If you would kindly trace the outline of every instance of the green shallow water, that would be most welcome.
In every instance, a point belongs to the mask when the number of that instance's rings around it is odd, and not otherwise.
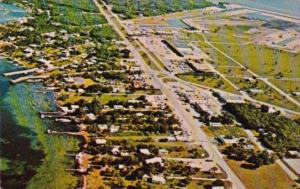
[[[46,134],[45,131],[55,125],[52,121],[46,120],[42,120],[39,116],[39,111],[48,111],[55,110],[54,98],[54,94],[50,93],[44,93],[38,92],[42,89],[42,84],[33,84],[23,83],[15,85],[11,85],[8,79],[2,76],[2,73],[19,69],[5,60],[0,59],[0,133],[1,176],[1,186],[4,188],[11,188],[54,189],[75,188],[79,178],[64,170],[73,166],[74,160],[70,159],[66,156],[67,151],[78,151],[79,140],[73,137],[63,136],[55,136]]]

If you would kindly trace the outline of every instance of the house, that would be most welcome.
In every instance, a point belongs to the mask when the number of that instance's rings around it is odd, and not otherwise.
[[[120,127],[121,126],[115,126],[113,124],[110,128],[110,132],[113,133],[115,133],[119,131]]]
[[[25,50],[24,48],[25,55],[27,58],[31,57],[33,55],[34,51],[34,50],[30,48],[26,48]]]
[[[73,111],[73,112],[80,108],[80,106],[78,105],[71,105],[71,111]]]
[[[87,114],[86,113],[86,117],[91,121],[95,121],[96,119],[96,118],[95,114],[91,113]]]
[[[169,136],[168,138],[167,136],[167,140],[170,142],[175,142],[176,140],[177,139],[173,136]]]
[[[77,91],[79,92],[77,93],[85,93],[85,90],[81,88],[80,87]]]
[[[64,123],[71,123],[71,120],[69,119],[55,119],[55,121],[56,121]]]
[[[117,155],[120,154],[120,149],[119,151],[120,146],[114,146],[112,150],[111,151],[113,155]]]
[[[147,180],[151,177],[149,175],[145,174],[144,174],[142,178],[143,178],[144,181],[149,181]]]
[[[140,153],[146,155],[151,155],[150,151],[147,149],[139,149]]]
[[[121,155],[120,153],[121,157],[129,157],[131,155],[129,153],[125,151],[121,151]]]
[[[243,149],[250,150],[254,150],[255,148],[255,146],[251,144],[246,145],[242,146],[245,148]]]
[[[232,136],[226,136],[222,135],[219,137],[223,138],[224,142],[228,144],[234,144],[238,143],[239,139],[240,138],[236,138]]]
[[[101,131],[106,130],[108,129],[108,125],[104,124],[98,124],[98,129],[103,130]]]
[[[158,175],[152,175],[151,179],[152,181],[152,183],[161,184],[165,184],[166,183],[166,179],[162,176]]]
[[[106,144],[107,140],[105,139],[97,139],[95,140],[96,144],[102,145]]]
[[[74,78],[69,78],[71,77],[67,78],[64,78],[64,81],[68,83],[73,83],[74,82]]]
[[[142,117],[144,114],[140,112],[139,112],[137,113],[136,114],[137,117]]]
[[[165,155],[169,153],[169,151],[165,149],[159,149],[159,155]]]
[[[126,92],[125,88],[118,87],[114,87],[112,92],[115,93],[122,93]]]
[[[162,160],[163,159],[159,157],[155,157],[153,158],[147,159],[145,160],[146,164],[152,164],[159,163],[162,167],[163,165]]]
[[[116,109],[123,109],[124,108],[123,105],[114,105],[113,108]]]
[[[132,99],[128,100],[128,103],[132,103],[133,104],[141,102],[140,101],[135,99]]]
[[[292,150],[288,151],[288,156],[293,157],[300,158],[300,152],[299,152],[295,150]]]
[[[293,92],[292,94],[296,96],[300,96],[300,92]]]
[[[219,122],[210,122],[209,125],[213,127],[221,127],[223,125]]]
[[[122,164],[119,164],[118,167],[118,169],[124,169],[126,167]]]
[[[249,93],[250,92],[254,94],[259,94],[260,92],[260,94],[264,92],[263,90],[259,89],[251,88],[253,89],[249,89]]]
[[[71,112],[68,107],[63,106],[59,108],[65,113],[71,113]]]
[[[74,83],[80,85],[84,84],[84,82],[85,82],[83,78],[79,77],[74,77]]]
[[[225,187],[223,186],[212,186],[211,189],[225,189]]]

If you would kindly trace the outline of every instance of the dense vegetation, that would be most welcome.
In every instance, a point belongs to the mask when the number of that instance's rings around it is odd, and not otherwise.
[[[245,127],[259,131],[261,140],[267,144],[270,147],[275,150],[280,152],[284,152],[290,149],[298,149],[299,151],[300,145],[300,126],[299,121],[295,121],[278,115],[273,113],[273,114],[268,113],[251,105],[245,104],[227,104],[225,107],[228,111],[235,115],[236,117]]]
[[[32,0],[28,1],[16,0],[4,0],[3,3],[14,3],[26,9],[29,21],[21,24],[12,23],[8,23],[5,28],[0,30],[0,40],[7,40],[9,37],[16,38],[15,45],[0,49],[8,55],[18,54],[18,57],[31,66],[40,57],[48,58],[54,62],[58,62],[61,54],[63,50],[70,51],[71,63],[76,55],[87,54],[97,57],[102,57],[106,60],[114,58],[119,55],[118,50],[112,41],[118,39],[117,35],[108,25],[106,21],[95,5],[92,0]],[[60,136],[51,136],[45,135],[45,130],[47,129],[35,110],[36,104],[46,106],[41,109],[45,110],[49,106],[48,103],[49,99],[40,100],[33,91],[39,88],[28,88],[28,91],[18,87],[23,86],[18,84],[14,91],[10,91],[12,96],[13,104],[11,109],[18,111],[12,112],[18,121],[18,125],[30,128],[30,135],[23,133],[17,133],[22,135],[29,140],[34,140],[30,145],[22,141],[22,150],[12,156],[19,161],[8,161],[6,171],[1,170],[1,175],[6,176],[1,185],[8,186],[4,188],[58,188],[62,189],[67,188],[75,188],[77,184],[78,179],[67,170],[74,161],[66,156],[67,150],[77,151],[78,142],[73,138],[64,138]],[[35,56],[28,58],[25,57],[21,50],[34,45],[36,51],[40,51],[40,56]],[[45,154],[39,155],[33,154],[26,154],[35,151],[35,149],[43,149]],[[44,33],[55,32],[55,36],[50,40]],[[24,149],[27,150],[26,145],[34,149],[23,154]],[[16,96],[19,89],[22,91],[22,99]],[[95,45],[88,46],[86,42],[91,42]],[[12,146],[14,142],[7,142],[7,145]],[[7,57],[15,58],[12,55]],[[66,128],[59,127],[61,130]],[[74,48],[77,50],[68,50]],[[29,162],[23,161],[28,159]],[[57,55],[54,51],[58,51]],[[33,162],[38,165],[33,165]]]
[[[242,167],[247,168],[258,168],[261,166],[266,165],[273,164],[277,158],[278,157],[274,154],[269,153],[265,150],[260,152],[253,149],[248,149],[244,147],[248,145],[249,145],[247,141],[240,140],[239,143],[226,147],[223,151],[223,153],[225,153],[229,159],[231,159],[239,161],[243,161],[246,163],[242,164]]]
[[[202,8],[213,5],[209,2],[205,0],[105,0],[106,3],[110,4],[114,5],[113,6],[112,10],[116,13],[122,14],[125,18],[129,19],[141,14],[144,16],[152,16],[161,15],[166,13],[175,12],[194,9]]]

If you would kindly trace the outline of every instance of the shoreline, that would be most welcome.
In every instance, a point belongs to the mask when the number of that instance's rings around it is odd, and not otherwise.
[[[284,9],[280,9],[275,6],[279,6],[277,5],[269,5],[259,8],[257,8],[257,5],[254,5],[252,6],[246,3],[243,4],[240,0],[240,2],[231,2],[230,0],[228,1],[214,0],[210,0],[210,2],[217,3],[222,2],[226,4],[233,4],[245,7],[247,7],[255,9],[268,11],[277,13],[283,15],[289,16],[297,18],[297,17],[300,18],[300,15],[295,15],[294,10]],[[264,2],[259,2],[259,0],[250,0],[247,2],[252,1],[255,3],[262,3]],[[272,9],[274,10],[269,10],[265,8],[268,7],[272,7],[272,8],[268,8],[270,9],[274,8]],[[300,0],[293,0],[299,2],[300,2]],[[260,4],[261,6],[263,5],[261,4]],[[299,7],[300,5],[300,4],[298,5]]]

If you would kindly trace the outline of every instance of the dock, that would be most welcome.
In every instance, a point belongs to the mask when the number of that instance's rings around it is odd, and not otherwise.
[[[16,84],[24,81],[31,80],[39,80],[49,78],[49,76],[47,75],[43,75],[39,76],[28,76],[20,77],[16,79],[12,79],[10,82],[13,84]]]
[[[19,75],[23,74],[26,75],[32,73],[34,73],[40,71],[40,69],[36,68],[32,68],[34,69],[30,69],[18,71],[3,73],[4,76],[7,77]]]
[[[70,116],[65,116],[65,113],[61,112],[40,112],[41,118],[70,118]]]

